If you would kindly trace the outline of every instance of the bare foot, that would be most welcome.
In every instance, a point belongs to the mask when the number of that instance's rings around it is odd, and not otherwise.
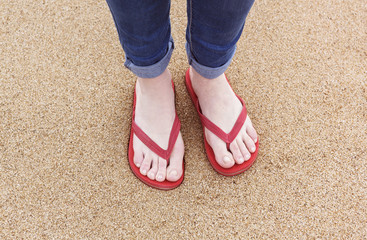
[[[166,69],[161,75],[155,78],[144,79],[138,78],[136,86],[136,99],[135,120],[137,125],[157,144],[163,149],[167,149],[170,134],[175,117],[175,105],[174,92],[172,86],[170,72]],[[184,151],[184,145],[182,137],[180,132],[171,154],[169,166],[167,166],[167,161],[159,156],[142,143],[138,137],[134,134],[133,138],[134,154],[134,163],[140,169],[140,173],[147,176],[151,179],[162,182],[166,179],[173,182],[178,180],[182,174],[182,166]]]
[[[214,79],[207,79],[198,74],[191,66],[190,69],[190,77],[194,91],[198,98],[201,110],[204,115],[225,132],[229,133],[233,127],[242,109],[242,105],[231,88],[223,74]],[[214,152],[217,161],[219,165],[225,168],[229,168],[236,164],[240,164],[250,159],[251,155],[256,150],[257,134],[253,126],[249,117],[247,116],[246,121],[235,139],[229,146],[230,151],[228,151],[226,143],[214,134],[205,128],[205,135],[209,145],[210,145]]]

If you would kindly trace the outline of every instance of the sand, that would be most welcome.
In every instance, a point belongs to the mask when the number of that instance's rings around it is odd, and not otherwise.
[[[186,148],[185,158],[186,166],[185,180],[179,188],[171,191],[159,191],[146,186],[133,175],[128,166],[127,151],[135,77],[123,66],[124,56],[111,15],[105,1],[53,1],[0,1],[0,239],[271,239],[367,239],[367,83],[367,5],[365,0],[341,1],[279,1],[257,0],[251,10],[235,56],[227,74],[234,89],[245,100],[249,114],[260,136],[260,151],[256,163],[245,173],[235,177],[225,177],[215,173],[206,158],[200,122],[184,86],[184,75],[188,65],[185,52],[186,2],[182,0],[173,1],[171,10],[172,32],[176,47],[169,67],[176,85],[178,115],[182,122],[182,132]]]

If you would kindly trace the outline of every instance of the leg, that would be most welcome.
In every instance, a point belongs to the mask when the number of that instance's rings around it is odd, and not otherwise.
[[[174,94],[171,83],[171,75],[167,68],[173,48],[173,43],[170,32],[169,12],[170,8],[170,4],[169,0],[136,0],[132,1],[124,0],[106,0],[109,6],[118,32],[120,41],[125,53],[126,59],[125,66],[137,75],[136,94],[135,122],[149,137],[163,149],[167,148],[170,131],[175,117],[175,111]],[[176,181],[182,174],[183,151],[184,151],[183,141],[180,133],[172,152],[169,166],[167,166],[167,161],[159,156],[149,148],[134,134],[133,138],[134,154],[134,163],[140,169],[140,173],[154,180],[161,182],[166,179],[170,181]]]
[[[170,21],[169,18],[170,4],[169,0],[136,0],[132,1],[126,0],[106,0],[111,11],[118,33],[120,41],[125,53],[125,66],[140,78],[153,78],[159,76],[167,68],[173,48],[173,41],[171,37]]]
[[[224,72],[228,67],[234,54],[237,42],[241,35],[245,22],[246,17],[254,1],[252,0],[213,0],[209,2],[205,2],[197,0],[188,0],[188,26],[186,34],[187,42],[186,47],[190,65],[190,76],[194,90],[198,98],[202,112],[205,116],[227,133],[231,130],[236,120],[242,109],[242,105],[225,79]],[[205,129],[206,137],[215,154],[216,160],[221,167],[229,168],[236,164],[240,164],[249,159],[251,155],[255,150],[255,144],[257,140],[257,135],[248,116],[246,121],[236,138],[229,145],[229,150],[223,141],[207,129]]]

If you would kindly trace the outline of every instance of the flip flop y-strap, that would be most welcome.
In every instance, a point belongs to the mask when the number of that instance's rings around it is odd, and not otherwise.
[[[242,127],[245,122],[247,115],[247,111],[243,99],[238,96],[237,96],[240,101],[241,102],[243,107],[240,114],[237,119],[233,127],[229,133],[228,134],[226,133],[211,121],[205,116],[202,113],[200,108],[198,99],[196,97],[195,102],[195,106],[200,117],[202,123],[207,129],[213,133],[223,141],[227,143],[227,148],[229,148],[229,144],[235,139]]]
[[[180,131],[181,124],[179,119],[177,113],[176,113],[174,122],[171,130],[169,139],[168,148],[165,150],[163,149],[157,144],[146,134],[144,132],[136,123],[134,119],[132,122],[132,127],[135,134],[146,146],[159,156],[164,159],[167,160],[167,166],[169,163],[169,158],[172,152]]]

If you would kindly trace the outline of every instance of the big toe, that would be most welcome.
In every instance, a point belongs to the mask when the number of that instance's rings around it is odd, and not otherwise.
[[[178,180],[181,176],[182,175],[182,171],[180,171],[176,168],[168,168],[167,170],[167,174],[166,179],[169,181],[174,182]]]
[[[166,179],[169,181],[174,182],[178,180],[182,176],[183,172],[183,165],[184,149],[184,145],[181,133],[177,139],[171,154],[170,158],[169,165],[167,168]]]
[[[250,124],[248,124],[246,128],[246,132],[248,135],[253,141],[255,144],[258,140],[258,136],[256,131],[251,122]]]
[[[183,168],[182,170],[182,168],[183,154],[172,154],[171,158],[170,159],[170,163],[168,167],[167,168],[167,174],[166,179],[169,181],[174,182],[178,180],[182,175]]]
[[[229,168],[233,166],[235,163],[235,162],[232,155],[228,151],[225,153],[220,154],[218,155],[220,156],[216,157],[216,159],[219,164],[220,165],[225,168]]]
[[[210,144],[214,152],[216,160],[219,165],[224,168],[228,168],[232,167],[235,163],[235,162],[232,155],[227,149],[226,143],[225,143],[218,138],[219,139],[212,140]]]

